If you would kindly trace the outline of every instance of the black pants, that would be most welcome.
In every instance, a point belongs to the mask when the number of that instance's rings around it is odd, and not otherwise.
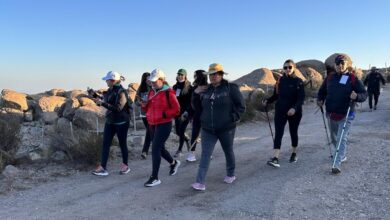
[[[182,151],[183,146],[185,141],[185,132],[187,127],[189,123],[189,119],[182,121],[181,122],[180,117],[176,117],[178,118],[175,118],[175,125],[176,133],[179,137],[179,145],[178,150],[181,151]]]
[[[129,122],[126,122],[126,123],[118,125],[106,123],[104,128],[103,141],[103,147],[102,154],[101,165],[105,170],[106,168],[110,150],[110,147],[112,143],[112,141],[115,135],[116,134],[118,138],[122,156],[122,162],[127,165],[128,165],[128,158],[127,137],[129,125]]]
[[[288,120],[289,125],[289,129],[291,138],[291,143],[293,147],[297,147],[298,145],[298,128],[302,117],[302,113],[301,112],[297,112],[292,116],[287,116],[287,113],[280,113],[276,112],[275,115],[275,121],[274,119],[275,125],[275,134],[274,149],[279,149],[281,148],[281,144],[284,132],[284,128]]]
[[[381,92],[368,92],[369,102],[369,106],[371,110],[372,108],[372,99],[374,96],[374,105],[377,106],[378,101],[380,93]]]
[[[150,132],[150,130],[148,122],[146,118],[147,117],[142,117],[143,125],[144,123],[146,131],[145,136],[145,138],[143,146],[142,153],[148,153],[151,141]]]
[[[190,140],[191,146],[192,146],[191,151],[195,151],[196,149],[196,140],[199,136],[201,129],[201,122],[199,117],[194,117],[192,121],[192,127],[191,142]]]
[[[152,140],[152,160],[153,166],[152,177],[158,179],[158,175],[161,161],[161,157],[163,157],[166,161],[170,163],[170,164],[173,163],[173,159],[169,152],[165,149],[165,143],[167,140],[169,136],[172,129],[172,124],[173,123],[169,122],[167,123],[156,125],[151,125],[150,128],[150,132]]]

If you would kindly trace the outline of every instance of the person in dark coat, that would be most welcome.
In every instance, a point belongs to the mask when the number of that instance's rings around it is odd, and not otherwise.
[[[372,100],[374,96],[374,110],[376,110],[380,94],[380,83],[382,83],[382,85],[385,85],[385,80],[381,73],[375,68],[377,67],[373,67],[372,66],[371,71],[366,77],[364,81],[364,85],[367,86],[368,97],[369,99],[369,107],[371,112],[372,110]]]
[[[290,59],[285,61],[283,66],[284,74],[275,85],[273,95],[269,98],[264,100],[264,104],[267,105],[276,101],[274,122],[275,126],[274,151],[273,157],[266,163],[269,165],[275,167],[280,167],[279,161],[279,157],[282,140],[286,123],[289,123],[290,136],[291,136],[292,153],[289,162],[297,162],[298,133],[299,126],[302,116],[302,107],[305,96],[304,85],[302,80],[295,75],[296,64]]]

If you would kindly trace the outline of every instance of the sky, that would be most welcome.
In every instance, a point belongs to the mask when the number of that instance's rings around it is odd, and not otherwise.
[[[143,72],[149,72],[158,67],[164,71],[171,85],[175,84],[175,77],[178,69],[183,68],[187,70],[190,81],[195,70],[208,68],[209,64],[217,62],[223,65],[229,80],[234,80],[259,68],[280,68],[285,60],[291,58],[297,62],[306,59],[317,59],[322,61],[335,52],[345,52],[352,57],[354,65],[366,69],[370,66],[383,67],[390,64],[390,1],[382,0],[248,0],[110,0],[0,0],[0,90],[7,88],[32,94],[56,88],[69,89],[103,88],[107,86],[101,78],[110,70],[119,72],[126,77],[125,85],[131,82],[139,82]]]

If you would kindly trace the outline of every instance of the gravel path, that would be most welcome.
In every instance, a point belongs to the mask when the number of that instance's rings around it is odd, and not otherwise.
[[[160,171],[161,186],[146,189],[143,185],[151,172],[151,160],[137,160],[130,163],[132,170],[129,175],[121,176],[113,172],[106,178],[96,177],[87,172],[79,172],[68,177],[61,177],[54,181],[41,184],[31,189],[14,192],[0,196],[0,219],[136,219],[390,219],[390,171],[389,167],[390,149],[390,89],[386,87],[380,98],[379,110],[368,113],[368,103],[364,103],[352,125],[348,155],[348,160],[342,167],[342,174],[335,176],[330,174],[331,164],[320,112],[315,115],[315,103],[305,104],[303,118],[300,129],[300,143],[297,163],[293,164],[288,163],[290,152],[290,139],[286,128],[281,157],[281,168],[277,169],[267,166],[266,162],[272,153],[272,140],[266,123],[262,122],[243,124],[237,129],[235,144],[237,181],[230,185],[222,183],[225,172],[225,160],[221,148],[217,146],[207,178],[207,192],[195,192],[189,187],[195,178],[198,163],[183,162],[177,175],[172,177],[168,175],[168,166],[164,160]]]

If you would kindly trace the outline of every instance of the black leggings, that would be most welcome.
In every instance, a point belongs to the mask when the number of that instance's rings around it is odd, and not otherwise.
[[[102,154],[101,165],[105,170],[106,168],[110,150],[110,147],[112,143],[112,141],[115,135],[116,134],[118,138],[122,156],[122,162],[127,165],[128,165],[128,158],[127,137],[129,125],[129,122],[126,122],[126,123],[118,125],[106,123],[104,128],[103,141],[103,147]]]
[[[172,124],[173,123],[169,122],[167,123],[155,125],[150,125],[150,132],[152,140],[152,160],[153,166],[152,177],[158,179],[158,175],[161,161],[162,156],[165,160],[171,164],[173,163],[173,159],[169,152],[165,149],[165,143],[167,140],[169,136],[172,129]]]
[[[191,142],[190,140],[191,146],[192,146],[191,151],[195,151],[196,149],[196,140],[199,136],[201,128],[201,122],[199,117],[194,117],[192,121],[192,127]]]
[[[373,92],[375,93],[370,92],[368,93],[369,101],[369,106],[371,110],[372,106],[372,99],[374,96],[374,103],[375,107],[377,105],[380,93],[378,92]]]
[[[180,120],[180,117],[176,117],[178,118],[175,118],[175,127],[176,133],[179,137],[179,145],[178,150],[181,151],[183,147],[185,139],[186,139],[185,134],[186,129],[189,123],[189,119],[187,119],[183,121]]]
[[[150,130],[148,122],[146,118],[147,117],[142,117],[142,120],[145,126],[146,131],[145,138],[143,146],[142,153],[148,153],[151,141],[150,132]]]
[[[297,112],[292,116],[287,116],[287,113],[283,113],[281,114],[277,112],[276,111],[274,123],[275,121],[275,134],[274,149],[280,149],[281,147],[282,138],[284,133],[284,129],[287,122],[288,120],[291,139],[291,143],[293,147],[297,147],[298,145],[298,128],[302,117],[302,113],[301,112]]]

